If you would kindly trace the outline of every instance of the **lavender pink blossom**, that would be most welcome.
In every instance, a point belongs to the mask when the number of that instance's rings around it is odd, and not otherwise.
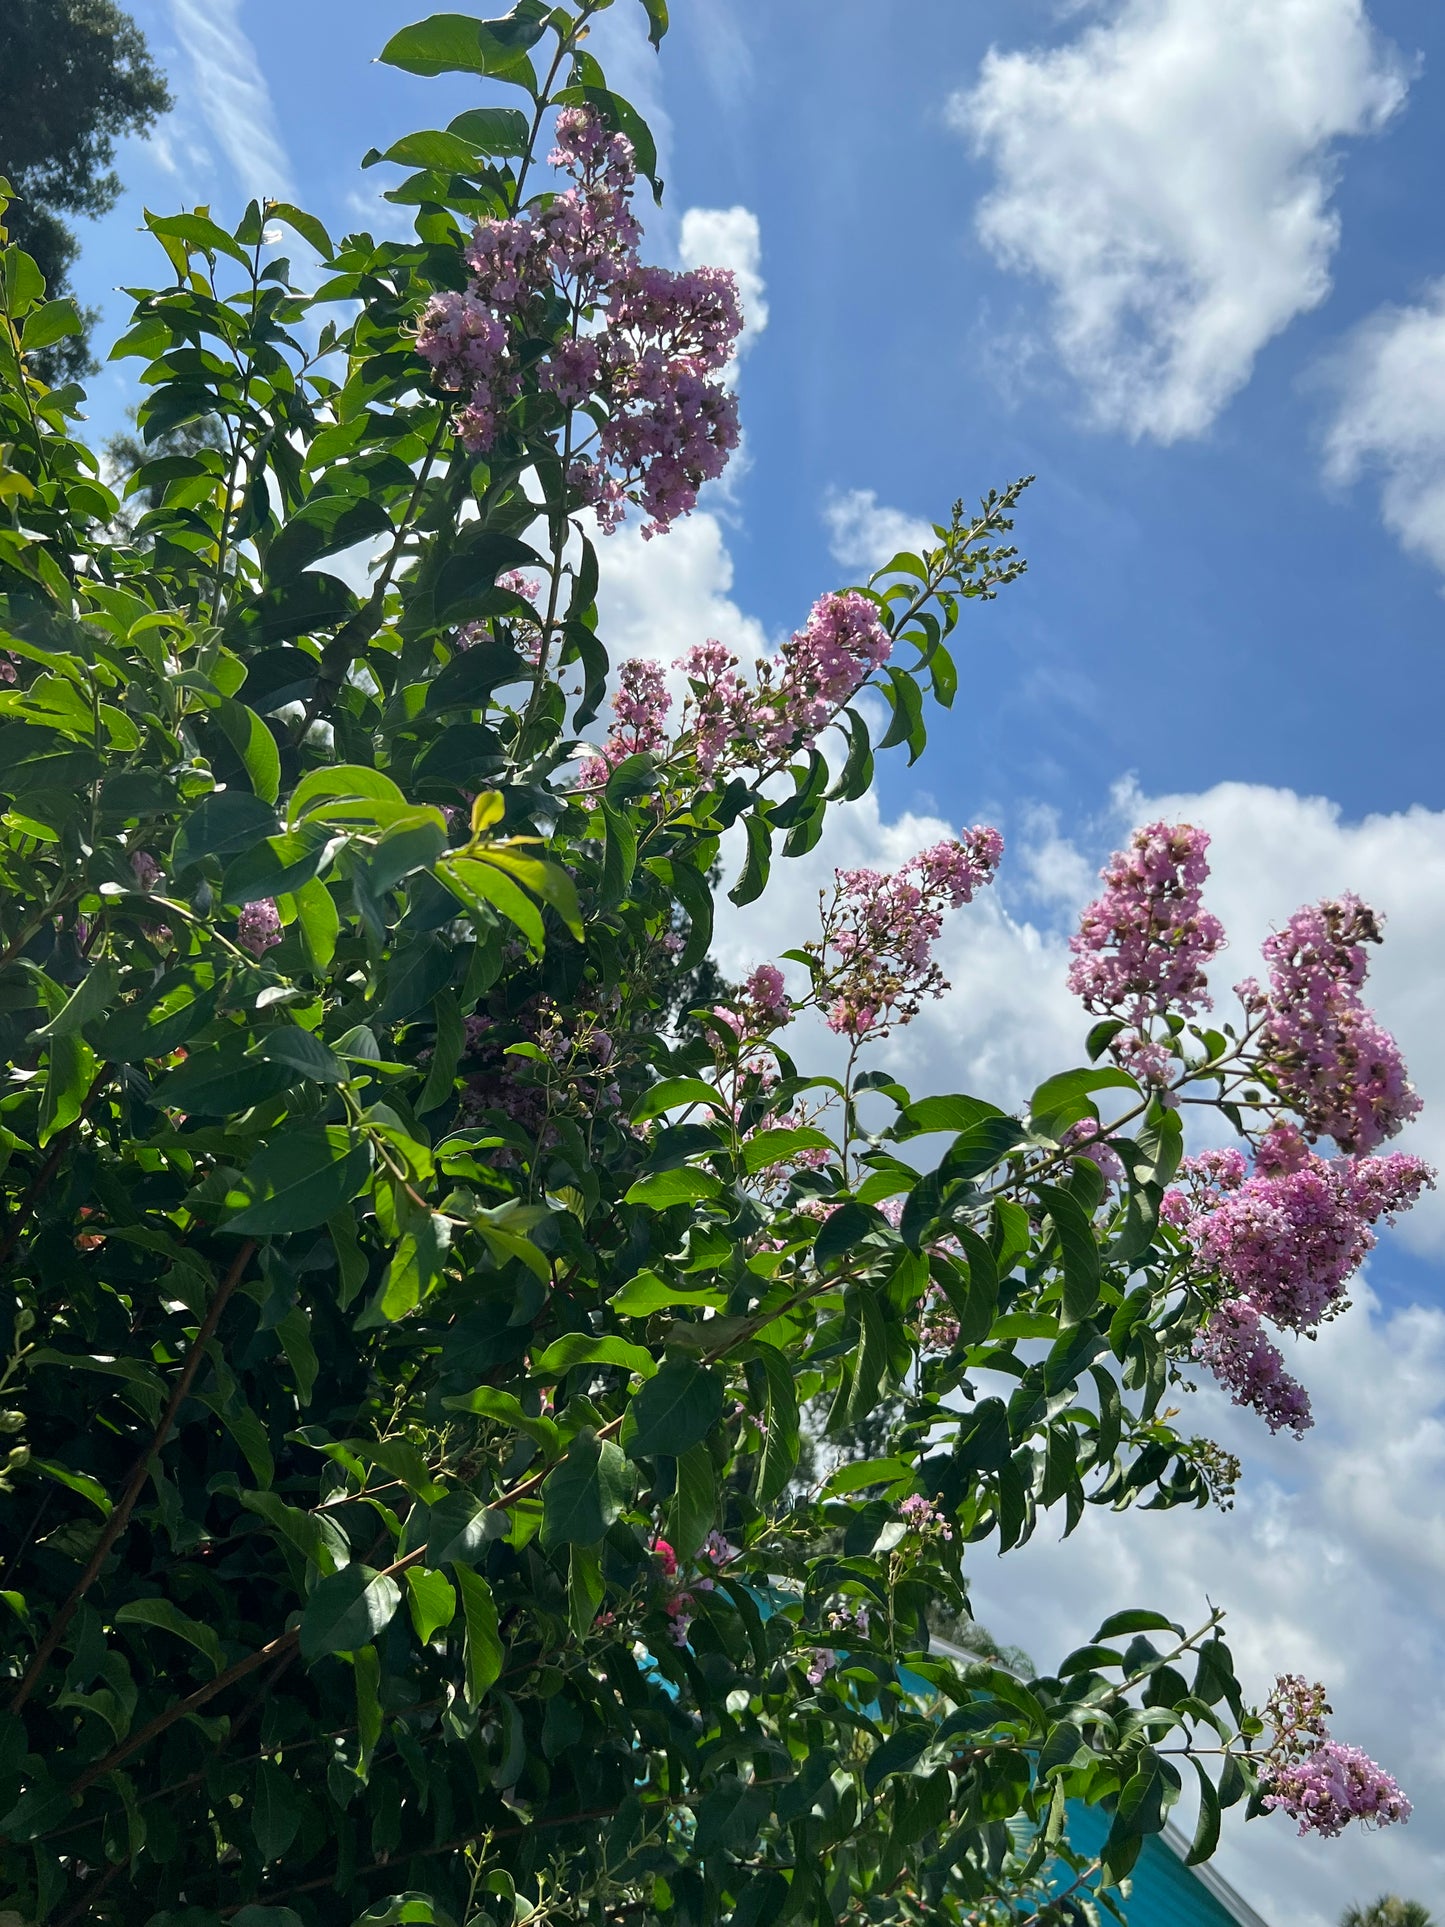
[[[1310,1137],[1330,1136],[1346,1152],[1369,1152],[1418,1114],[1422,1103],[1410,1084],[1398,1045],[1363,1002],[1359,992],[1367,971],[1364,945],[1380,941],[1380,919],[1356,897],[1348,895],[1302,908],[1263,947],[1270,974],[1267,994],[1251,981],[1239,987],[1247,1007],[1264,1018],[1260,1055],[1286,1102],[1299,1114]]]
[[[268,950],[282,941],[282,929],[279,911],[273,899],[265,898],[244,906],[238,918],[237,943],[258,959]]]
[[[1333,1740],[1324,1716],[1330,1712],[1322,1685],[1309,1685],[1300,1675],[1279,1676],[1266,1706],[1266,1719],[1274,1726],[1274,1737],[1259,1774],[1264,1807],[1285,1812],[1298,1822],[1298,1832],[1336,1838],[1353,1819],[1369,1828],[1405,1822],[1413,1809],[1395,1779],[1360,1749]]]
[[[949,986],[931,952],[941,932],[944,911],[969,903],[977,890],[992,882],[1002,856],[1003,842],[996,829],[979,826],[920,853],[891,875],[865,868],[836,872],[832,901],[825,906],[823,939],[807,947],[814,961],[814,987],[830,1030],[853,1039],[885,1035],[892,1025],[910,1022],[925,996],[939,997]]]
[[[1208,833],[1193,826],[1157,822],[1135,830],[1126,849],[1115,853],[1101,873],[1105,891],[1083,911],[1079,931],[1069,942],[1073,957],[1067,982],[1091,1012],[1123,1018],[1128,1027],[1110,1043],[1115,1059],[1143,1082],[1164,1086],[1172,1074],[1171,1054],[1149,1032],[1150,1021],[1172,1012],[1188,1015],[1210,1007],[1205,967],[1225,941],[1221,923],[1202,906],[1202,888],[1208,873]]]

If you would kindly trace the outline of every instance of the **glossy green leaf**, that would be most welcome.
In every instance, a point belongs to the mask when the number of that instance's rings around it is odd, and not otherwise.
[[[365,1565],[355,1564],[319,1581],[307,1601],[300,1621],[300,1646],[303,1660],[309,1665],[329,1654],[354,1651],[385,1630],[400,1604],[400,1588],[394,1579]]]
[[[445,1573],[426,1567],[413,1566],[406,1571],[407,1602],[416,1636],[421,1643],[427,1644],[436,1633],[451,1624],[456,1611],[456,1593]]]
[[[623,1438],[628,1457],[648,1457],[663,1453],[675,1458],[705,1439],[721,1419],[724,1401],[724,1386],[718,1375],[690,1358],[670,1357],[633,1397],[628,1408],[628,1421]]]
[[[465,1631],[465,1688],[468,1705],[478,1705],[501,1673],[504,1655],[499,1634],[497,1611],[489,1585],[483,1577],[464,1564],[454,1566],[455,1583],[461,1598]]]
[[[303,1128],[268,1143],[246,1169],[242,1186],[251,1201],[225,1222],[224,1229],[233,1235],[268,1236],[305,1230],[322,1224],[361,1190],[371,1170],[371,1145],[340,1126]]]
[[[550,1472],[542,1488],[543,1506],[542,1543],[548,1550],[564,1544],[594,1545],[600,1541],[630,1496],[631,1483],[625,1458],[616,1445],[586,1430],[573,1440],[563,1460]]]

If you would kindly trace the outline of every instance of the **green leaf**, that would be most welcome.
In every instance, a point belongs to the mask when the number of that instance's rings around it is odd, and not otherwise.
[[[273,809],[263,798],[246,791],[219,790],[207,795],[181,826],[172,851],[171,870],[177,877],[209,856],[228,856],[251,848],[280,829]]]
[[[443,1397],[442,1404],[446,1409],[469,1412],[492,1419],[534,1439],[551,1455],[560,1447],[561,1435],[556,1422],[543,1415],[529,1413],[513,1393],[488,1386],[480,1386],[468,1394]]]
[[[496,1607],[487,1580],[466,1566],[459,1564],[453,1567],[456,1584],[461,1596],[465,1633],[465,1692],[468,1705],[478,1705],[500,1675],[504,1656],[499,1634]]]
[[[233,858],[224,871],[220,892],[223,903],[236,908],[267,898],[277,898],[293,893],[299,898],[307,883],[316,877],[332,841],[332,833],[320,824],[304,823],[299,829],[264,839]]]
[[[389,1624],[400,1603],[400,1589],[394,1579],[367,1566],[355,1564],[319,1581],[307,1601],[300,1621],[300,1646],[303,1659],[309,1666],[330,1653],[353,1652],[369,1642]]]
[[[725,1304],[725,1295],[715,1288],[669,1284],[651,1271],[636,1274],[609,1302],[609,1308],[614,1314],[640,1319],[666,1307],[682,1304],[717,1310]]]
[[[265,213],[267,222],[281,222],[293,228],[326,261],[335,252],[328,232],[319,219],[287,202],[268,202]]]
[[[452,1583],[443,1572],[422,1566],[407,1568],[406,1579],[409,1611],[417,1638],[424,1645],[429,1643],[436,1632],[451,1624],[456,1608],[456,1596]]]
[[[707,1438],[722,1417],[725,1390],[720,1376],[691,1359],[676,1357],[668,1359],[631,1400],[624,1435],[625,1449],[629,1457],[678,1456]]]
[[[772,834],[770,824],[760,812],[755,811],[746,817],[744,824],[747,846],[746,858],[741,876],[729,894],[731,900],[741,908],[761,895],[766,886],[770,870]]]
[[[322,1085],[344,1083],[351,1075],[349,1068],[312,1033],[293,1024],[266,1034],[256,1046],[256,1056],[287,1067],[297,1076]]]
[[[42,299],[45,291],[45,280],[33,258],[17,247],[6,248],[0,260],[3,270],[5,290],[5,306],[12,318],[17,318]]]
[[[492,1539],[505,1536],[508,1526],[506,1514],[487,1507],[469,1491],[459,1488],[447,1493],[445,1497],[413,1514],[407,1526],[407,1548],[425,1547],[428,1564],[434,1567],[474,1563],[482,1548]]]
[[[876,1296],[865,1289],[856,1293],[860,1324],[859,1342],[854,1355],[851,1381],[845,1410],[847,1424],[856,1426],[875,1408],[883,1375],[888,1363],[888,1333],[881,1304]]]
[[[605,827],[604,856],[599,902],[601,909],[613,909],[627,897],[636,866],[638,843],[637,833],[628,815],[611,804],[604,798],[600,805]]]
[[[448,1100],[454,1089],[458,1067],[466,1045],[466,1032],[460,1007],[454,994],[444,987],[432,1001],[436,1028],[431,1060],[424,1085],[414,1106],[419,1117]]]
[[[211,1017],[219,997],[218,987],[206,988],[190,970],[184,967],[166,972],[149,991],[132,1004],[114,1011],[91,1032],[91,1040],[106,1061],[135,1064],[149,1058],[163,1058],[190,1039]]]
[[[408,799],[396,783],[382,772],[363,765],[339,764],[312,770],[295,788],[288,803],[288,822],[293,828],[310,814],[325,820],[368,822],[374,824],[390,820],[395,811],[409,809]],[[381,811],[369,806],[387,806]]]
[[[838,1206],[824,1221],[814,1241],[814,1260],[820,1266],[844,1257],[885,1222],[879,1213],[850,1201]]]
[[[220,1227],[234,1235],[269,1236],[309,1229],[322,1224],[359,1192],[370,1174],[372,1153],[368,1140],[353,1137],[345,1126],[307,1127],[281,1134],[264,1145],[244,1174],[242,1186],[252,1201]]]
[[[406,27],[389,39],[378,58],[381,62],[427,78],[450,72],[476,74],[536,90],[536,78],[526,51],[544,35],[546,20],[506,19],[484,23],[466,15],[443,12]]]
[[[376,1016],[379,1023],[392,1024],[411,1016],[434,998],[451,978],[454,961],[454,949],[433,933],[393,954],[384,973],[384,992]]]
[[[694,1556],[715,1524],[718,1514],[717,1478],[711,1452],[706,1442],[698,1442],[679,1455],[676,1464],[676,1489],[668,1517],[668,1537],[680,1559],[686,1560]]]
[[[541,1533],[543,1546],[550,1551],[563,1544],[593,1545],[599,1543],[628,1501],[632,1483],[625,1458],[617,1446],[586,1429],[573,1440],[564,1459],[549,1474],[542,1488],[543,1514]]]
[[[1035,1090],[1029,1101],[1029,1114],[1038,1132],[1058,1139],[1076,1122],[1098,1116],[1097,1106],[1091,1101],[1091,1093],[1101,1089],[1120,1088],[1139,1096],[1140,1088],[1135,1079],[1120,1069],[1104,1067],[1069,1071],[1049,1078]]]
[[[766,1789],[731,1774],[721,1774],[697,1809],[697,1823],[691,1851],[702,1860],[720,1851],[743,1855],[752,1844],[769,1811],[769,1795]]]
[[[1052,1219],[1059,1241],[1064,1275],[1062,1324],[1066,1329],[1089,1317],[1098,1303],[1101,1277],[1099,1251],[1092,1222],[1072,1195],[1058,1186],[1039,1185],[1036,1192]]]
[[[626,1203],[644,1205],[656,1210],[665,1210],[676,1204],[717,1197],[722,1191],[721,1182],[712,1173],[692,1168],[682,1168],[652,1174],[633,1183],[623,1197]]]
[[[1184,1627],[1157,1612],[1147,1609],[1125,1609],[1106,1618],[1093,1637],[1096,1643],[1121,1636],[1156,1631],[1168,1631],[1182,1640],[1184,1636]]]
[[[84,323],[72,298],[62,297],[47,302],[29,314],[21,331],[22,345],[27,355],[50,346],[58,340],[84,332]]]
[[[1013,1123],[999,1108],[983,1100],[961,1095],[951,1095],[922,1099],[906,1107],[895,1128],[895,1135],[901,1139],[932,1132],[969,1133],[991,1119]]]
[[[488,906],[517,926],[537,954],[543,951],[545,940],[541,915],[522,889],[493,865],[463,856],[450,858],[438,867],[436,875],[475,914],[480,911],[485,920]]]
[[[320,971],[326,969],[333,958],[340,929],[339,913],[329,890],[319,878],[313,878],[293,894],[296,916],[313,966]]]
[[[483,107],[466,110],[448,123],[448,131],[458,135],[484,153],[503,156],[522,156],[527,152],[530,130],[528,116],[513,108]]]
[[[632,1118],[634,1122],[644,1122],[671,1110],[700,1103],[715,1109],[726,1108],[720,1093],[699,1077],[678,1077],[663,1080],[648,1091],[633,1109]]]
[[[299,576],[317,560],[391,531],[391,522],[381,504],[369,495],[335,495],[313,497],[296,510],[272,541],[264,559],[268,585],[282,584]]]
[[[233,1117],[276,1096],[296,1081],[296,1073],[286,1064],[269,1062],[248,1051],[249,1037],[244,1031],[231,1031],[216,1046],[196,1051],[159,1081],[156,1100],[161,1106],[194,1116]]]
[[[1211,1858],[1218,1845],[1221,1827],[1221,1808],[1218,1794],[1202,1762],[1195,1758],[1193,1762],[1199,1781],[1200,1803],[1198,1819],[1193,1841],[1184,1862],[1188,1866],[1195,1866]]]
[[[759,1467],[757,1496],[759,1505],[769,1505],[784,1493],[797,1465],[800,1453],[800,1422],[797,1392],[788,1358],[773,1347],[759,1344],[756,1349],[765,1369],[767,1384],[767,1428]]]
[[[95,1054],[78,1035],[63,1034],[52,1038],[48,1051],[45,1083],[41,1101],[39,1143],[43,1147],[78,1119],[99,1067]]]
[[[293,1843],[301,1823],[301,1803],[291,1777],[272,1761],[261,1761],[257,1768],[251,1819],[252,1832],[263,1863],[281,1858]]]
[[[438,1213],[417,1213],[392,1251],[375,1303],[357,1323],[358,1331],[404,1318],[429,1296],[440,1281],[451,1242],[452,1225]]]
[[[227,697],[222,700],[217,713],[222,728],[241,760],[256,796],[268,805],[275,805],[279,793],[281,770],[279,751],[271,731],[255,712],[233,698]]]
[[[659,48],[661,39],[669,29],[668,0],[641,0],[649,22],[649,39],[654,48]]]
[[[114,1621],[117,1625],[128,1624],[144,1625],[168,1632],[188,1643],[204,1654],[212,1666],[213,1673],[220,1673],[223,1665],[220,1643],[213,1628],[187,1617],[168,1599],[161,1597],[147,1597],[126,1602],[115,1611]]]
[[[369,1777],[371,1760],[384,1728],[384,1715],[380,1700],[380,1657],[374,1644],[368,1644],[353,1653],[352,1662],[357,1711],[357,1731],[361,1749],[361,1759],[358,1769],[359,1777],[365,1780]]]
[[[33,1033],[32,1041],[38,1043],[75,1033],[107,1010],[118,992],[120,977],[118,966],[110,958],[104,958],[92,966],[75,990],[52,1019]]]
[[[742,1160],[746,1171],[751,1175],[771,1165],[791,1163],[797,1154],[808,1149],[836,1150],[831,1140],[823,1133],[811,1127],[766,1129],[755,1132],[742,1146]]]
[[[575,1367],[583,1365],[616,1366],[649,1378],[657,1370],[657,1362],[650,1352],[619,1337],[569,1333],[555,1341],[533,1359],[533,1369],[537,1376],[545,1378],[558,1377]]]

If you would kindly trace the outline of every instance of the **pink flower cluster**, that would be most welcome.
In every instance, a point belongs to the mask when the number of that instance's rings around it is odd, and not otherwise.
[[[795,748],[810,744],[891,654],[892,640],[875,603],[858,591],[826,594],[815,603],[806,624],[785,642],[776,661],[759,658],[751,685],[738,674],[738,659],[715,639],[693,647],[680,661],[691,688],[683,730],[704,773],[711,775],[721,766],[774,767]]]
[[[636,170],[630,141],[608,130],[591,109],[568,108],[559,114],[552,163],[570,173],[575,183],[534,214],[479,223],[465,254],[472,275],[466,290],[433,295],[420,317],[416,346],[442,387],[466,398],[455,423],[466,447],[486,453],[533,366],[538,387],[570,411],[595,400],[605,411],[592,443],[575,453],[568,479],[609,532],[623,519],[630,498],[649,516],[644,534],[660,533],[694,506],[700,486],[720,475],[738,439],[736,399],[718,377],[730,359],[742,324],[733,275],[717,268],[676,272],[644,265],[637,258],[642,233],[630,207]],[[535,364],[529,344],[554,332],[549,310],[559,296],[574,315],[592,317],[599,325],[585,334],[568,332]]]
[[[1279,1093],[1300,1116],[1310,1137],[1331,1136],[1344,1152],[1369,1152],[1418,1114],[1422,1104],[1410,1084],[1398,1045],[1362,1001],[1359,990],[1367,971],[1364,945],[1381,941],[1379,918],[1353,894],[1302,908],[1263,947],[1270,974],[1267,995],[1252,981],[1238,987],[1248,1009],[1265,1014],[1260,1059],[1272,1071]]]
[[[1258,1409],[1275,1432],[1286,1425],[1298,1434],[1310,1425],[1309,1400],[1302,1387],[1285,1371],[1281,1355],[1263,1330],[1262,1319],[1293,1332],[1309,1332],[1340,1308],[1347,1281],[1375,1243],[1373,1225],[1411,1207],[1435,1178],[1427,1164],[1407,1154],[1327,1160],[1311,1152],[1293,1126],[1276,1125],[1261,1139],[1252,1175],[1238,1151],[1213,1152],[1185,1162],[1180,1171],[1188,1188],[1167,1193],[1162,1215],[1188,1238],[1200,1274],[1221,1280],[1230,1297],[1202,1330],[1194,1352],[1230,1390],[1236,1402]]]
[[[237,943],[258,959],[269,949],[281,943],[283,934],[279,910],[273,899],[265,898],[243,907],[238,918]]]
[[[762,964],[754,968],[734,996],[731,1006],[715,1006],[711,1014],[741,1040],[761,1040],[792,1021],[793,1012],[782,972],[776,965]]]
[[[945,911],[970,902],[975,892],[992,881],[1002,856],[1003,840],[995,829],[979,826],[919,853],[892,875],[868,869],[836,871],[832,902],[825,907],[822,940],[807,946],[813,963],[814,987],[830,1030],[853,1039],[886,1035],[892,1024],[906,1024],[917,1014],[924,996],[938,997],[949,987],[932,955]]]
[[[1069,972],[1069,986],[1092,1012],[1121,1017],[1130,1025],[1110,1046],[1115,1057],[1141,1078],[1158,1083],[1168,1081],[1169,1054],[1147,1037],[1149,1020],[1173,1010],[1187,1015],[1210,1006],[1205,967],[1224,942],[1222,924],[1202,907],[1202,886],[1208,874],[1208,833],[1192,826],[1157,822],[1135,830],[1126,849],[1115,853],[1100,874],[1106,890],[1083,911],[1079,930],[1069,943],[1074,959]]]
[[[952,1528],[938,1506],[923,1495],[914,1494],[903,1500],[899,1508],[901,1516],[908,1527],[925,1539],[934,1538],[948,1541],[953,1538]]]
[[[691,1625],[695,1617],[696,1593],[714,1592],[717,1573],[739,1556],[739,1548],[730,1543],[720,1531],[712,1530],[697,1555],[697,1575],[689,1581],[684,1579],[676,1552],[669,1542],[659,1536],[653,1539],[651,1550],[658,1563],[667,1589],[662,1609],[669,1620],[669,1639],[679,1648],[686,1647]]]
[[[664,664],[652,658],[629,658],[620,665],[618,690],[612,701],[614,720],[601,751],[583,764],[577,777],[580,788],[604,787],[613,770],[633,754],[661,749],[665,740],[665,721],[673,702],[666,686]]]
[[[1300,1675],[1279,1676],[1266,1706],[1266,1716],[1274,1725],[1275,1737],[1259,1777],[1265,1807],[1286,1812],[1297,1821],[1300,1835],[1315,1833],[1327,1838],[1338,1836],[1353,1818],[1371,1827],[1407,1821],[1413,1808],[1395,1780],[1360,1749],[1334,1741],[1324,1719],[1330,1711],[1322,1685],[1309,1685]]]
[[[682,727],[674,748],[691,751],[704,775],[713,776],[721,768],[777,769],[792,752],[810,745],[890,653],[892,642],[875,603],[859,592],[829,593],[815,603],[805,626],[784,644],[777,660],[759,658],[752,683],[740,677],[738,659],[714,639],[691,648],[670,666],[684,674],[689,684]],[[615,719],[601,754],[586,764],[579,780],[587,788],[602,780],[602,764],[613,767],[636,748],[661,748],[663,741],[662,723],[670,708],[661,664],[634,658],[621,667],[622,688],[612,702]],[[637,712],[642,677],[647,679],[648,699]]]

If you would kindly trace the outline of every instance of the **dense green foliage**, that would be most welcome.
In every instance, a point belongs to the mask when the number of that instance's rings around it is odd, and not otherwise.
[[[647,132],[578,43],[587,16],[524,0],[500,23],[443,16],[396,36],[395,64],[488,76],[517,100],[395,144],[415,240],[333,239],[295,207],[251,207],[233,233],[198,212],[148,220],[171,268],[115,351],[139,364],[147,445],[184,423],[215,422],[217,444],[148,461],[131,480],[147,508],[126,530],[75,425],[79,390],[46,388],[32,360],[77,325],[23,251],[6,251],[0,339],[0,638],[16,677],[0,694],[0,1373],[11,1454],[0,1504],[0,1894],[22,1922],[348,1927],[355,1921],[744,1923],[1075,1919],[1108,1899],[1189,1778],[1201,1801],[1196,1854],[1212,1852],[1222,1809],[1256,1792],[1255,1736],[1213,1611],[1189,1629],[1124,1609],[1038,1678],[930,1651],[929,1614],[966,1615],[966,1566],[1103,1507],[1208,1503],[1220,1455],[1176,1431],[1166,1395],[1203,1313],[1159,1201],[1180,1154],[1179,1118],[1117,1069],[1066,1070],[1017,1117],[973,1096],[915,1096],[859,1061],[847,1087],[774,1056],[775,1078],[724,1023],[670,1020],[678,976],[706,959],[719,840],[740,824],[748,853],[734,898],[761,895],[774,857],[811,848],[833,803],[867,790],[875,749],[924,750],[926,702],[954,697],[950,636],[1020,566],[1007,538],[1016,489],[941,527],[931,554],[900,557],[871,589],[894,646],[875,683],[893,718],[879,746],[850,710],[840,768],[814,746],[784,770],[710,778],[694,758],[630,757],[595,791],[567,773],[609,674],[596,608],[601,555],[575,515],[557,396],[524,391],[485,458],[467,454],[414,346],[422,301],[461,284],[466,230],[539,192],[545,104],[571,88],[648,155]],[[846,1438],[888,1397],[901,1417],[872,1460],[807,1449],[800,1410]],[[1104,1090],[1117,1105],[1118,1190],[1064,1143]],[[1102,1865],[1069,1850],[1065,1801],[1115,1803]],[[321,261],[308,292],[268,234],[284,229]],[[360,543],[372,558],[365,594],[330,565]],[[251,942],[248,912],[275,902],[280,942]],[[536,610],[498,577],[523,566],[542,579]],[[947,1306],[957,1339],[929,1342],[924,1303]]]

